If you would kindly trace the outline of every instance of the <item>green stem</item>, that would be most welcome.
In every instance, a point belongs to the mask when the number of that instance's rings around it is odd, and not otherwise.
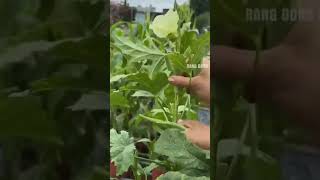
[[[166,125],[176,128],[183,130],[184,130],[186,129],[182,126],[176,123],[172,122],[167,122],[162,120],[149,117],[145,116],[141,114],[139,116],[143,118],[156,124],[165,125]]]
[[[239,160],[239,154],[241,153],[243,145],[246,139],[246,136],[248,132],[250,121],[250,113],[248,113],[246,122],[241,134],[239,141],[239,145],[238,145],[236,154],[234,156],[230,165],[230,167],[227,174],[226,179],[227,180],[231,180],[234,174],[236,166]]]
[[[151,162],[156,164],[164,166],[165,164],[157,161],[145,158],[137,156],[134,157],[137,158],[139,160]]]
[[[188,98],[188,106],[189,110],[188,108],[188,114],[190,114],[192,106],[191,108],[191,96],[189,93]],[[188,87],[190,88],[191,87],[192,73],[193,72],[189,73],[189,86]],[[189,90],[191,89],[187,89]]]
[[[139,170],[138,167],[138,159],[136,158],[134,158],[134,163],[132,172],[133,172],[135,179],[136,180],[141,180],[141,178],[138,174],[137,171]]]
[[[173,121],[176,122],[178,121],[178,112],[179,100],[178,91],[178,87],[174,87],[175,98],[174,99],[174,104],[172,108]]]
[[[170,117],[166,111],[163,105],[164,105],[164,104],[160,97],[157,97],[157,100],[159,105],[164,112],[164,116],[167,122],[168,121],[169,122],[170,121],[169,118]]]
[[[180,115],[179,119],[182,119],[185,114],[186,110],[187,107],[189,112],[191,110],[191,106],[190,108],[188,104],[190,100],[190,95],[187,95],[187,99],[184,106],[185,107],[183,111]]]
[[[111,119],[111,123],[113,124],[111,124],[113,129],[119,130],[118,129],[116,118],[115,111],[114,112],[111,108],[110,112],[112,113],[110,113]]]
[[[256,108],[256,104],[251,104],[249,105],[250,107],[249,113],[250,115],[250,123],[251,139],[251,155],[254,159],[255,158],[257,157],[258,147],[258,140],[257,125]]]
[[[178,119],[179,115],[179,111],[178,110],[180,102],[178,101],[180,101],[179,96],[179,92],[178,94],[179,89],[177,88],[176,94],[175,97],[176,95],[175,100],[175,108],[176,116],[177,118],[175,122],[176,122],[180,119]]]
[[[257,106],[258,106],[256,101],[256,104],[249,104],[250,121],[251,143],[251,154],[253,158],[255,158],[257,157],[258,147],[258,140],[257,123],[258,119]],[[254,40],[256,48],[256,52],[254,64],[254,75],[255,75],[257,74],[258,66],[260,62],[261,49],[262,37],[262,30],[264,29],[259,29],[259,31],[258,35]],[[255,82],[256,79],[254,79]],[[255,78],[256,78],[255,76],[254,77]]]

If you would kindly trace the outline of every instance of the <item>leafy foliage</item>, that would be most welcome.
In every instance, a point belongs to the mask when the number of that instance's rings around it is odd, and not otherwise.
[[[169,160],[175,163],[176,169],[185,174],[196,177],[197,176],[210,176],[208,169],[209,169],[209,163],[207,158],[206,160],[206,153],[202,150],[196,147],[189,142],[186,138],[184,134],[180,131],[172,129],[167,129],[169,130],[164,131],[160,137],[155,144],[155,152],[159,154],[167,156]]]
[[[113,128],[110,132],[110,144],[111,148],[110,150],[111,160],[116,163],[115,164],[117,168],[117,175],[120,175],[127,171],[131,165],[132,166],[134,163],[134,156],[136,148],[135,147],[134,143],[133,138],[130,138],[128,132],[122,131],[118,135],[117,133]]]
[[[205,179],[209,179],[209,165],[206,153],[202,150],[196,147],[186,140],[185,135],[181,131],[174,129],[167,129],[160,137],[155,143],[155,147],[154,153],[160,155],[167,156],[169,161],[175,165],[173,171],[167,172],[164,176],[159,178],[186,178]],[[113,162],[115,162],[117,169],[117,175],[120,175],[127,171],[130,167],[134,169],[135,164],[134,162],[138,160],[135,156],[137,152],[133,138],[129,136],[128,132],[122,131],[118,134],[115,129],[111,129],[110,134],[111,158]],[[144,172],[148,173],[162,163],[158,160],[156,163],[152,163],[144,168]],[[141,140],[137,142],[145,141]]]
[[[137,61],[147,59],[158,59],[163,58],[164,54],[160,51],[154,48],[152,49],[145,46],[140,42],[133,42],[131,41],[127,38],[120,37],[118,36],[114,36],[115,43],[114,46],[120,49],[122,53],[126,55],[131,56],[131,61]]]
[[[185,89],[175,87],[169,84],[168,77],[175,74],[180,75],[195,76],[200,70],[188,68],[188,64],[200,64],[209,51],[210,32],[199,33],[199,30],[192,27],[193,19],[193,13],[188,4],[178,6],[173,10],[169,10],[166,14],[157,16],[152,21],[147,14],[145,23],[129,22],[116,22],[110,29],[111,38],[110,43],[111,56],[110,58],[111,78],[110,82],[111,118],[113,128],[121,132],[125,130],[137,140],[135,151],[126,152],[130,158],[134,157],[134,161],[129,163],[119,158],[117,164],[122,167],[119,175],[126,171],[122,164],[130,164],[130,167],[126,166],[126,170],[132,170],[135,179],[146,178],[155,167],[175,172],[167,174],[162,178],[196,178],[207,179],[209,175],[208,154],[187,141],[183,133],[186,128],[176,123],[180,119],[197,119],[198,101],[190,96]],[[141,139],[149,139],[141,145]],[[123,151],[127,147],[121,146]]]
[[[105,75],[108,65],[105,60],[105,45],[106,39],[104,23],[106,25],[105,1],[97,0],[35,0],[27,1],[19,0],[15,1],[4,0],[0,2],[1,16],[0,21],[3,26],[0,31],[0,113],[2,114],[0,130],[0,150],[5,158],[6,168],[1,167],[4,161],[0,160],[0,171],[5,172],[0,175],[0,179],[63,179],[67,180],[78,179],[105,179],[106,173],[104,169],[106,127],[107,93],[105,92],[107,79]]]
[[[277,157],[282,148],[283,138],[281,134],[282,124],[285,118],[267,104],[259,101],[255,104],[250,103],[245,100],[245,89],[248,82],[223,81],[217,78],[214,82],[214,95],[215,99],[214,103],[215,113],[213,136],[215,140],[213,147],[213,153],[215,164],[213,164],[215,175],[215,179],[242,180],[271,179],[282,179],[280,174],[279,162],[273,157]],[[215,28],[213,38],[213,42],[217,45],[227,45],[242,49],[252,50],[256,51],[256,64],[259,60],[261,50],[272,48],[280,42],[292,24],[284,22],[274,22],[261,18],[263,10],[280,10],[291,6],[292,1],[240,1],[228,0],[226,1],[218,0],[211,3],[211,8],[214,7],[216,16],[212,23]],[[246,14],[248,9],[262,10],[258,13],[252,16]],[[258,18],[255,20],[250,20],[250,18]]]
[[[131,115],[141,120],[142,119],[147,120],[157,124],[161,121],[170,121],[161,123],[169,125],[171,122],[175,122],[180,118],[184,118],[191,113],[179,112],[178,107],[184,105],[192,106],[189,95],[185,93],[178,93],[178,89],[168,85],[168,76],[174,74],[187,74],[191,76],[199,70],[187,68],[189,64],[199,64],[204,56],[208,56],[210,36],[210,33],[198,34],[196,29],[190,28],[192,14],[187,5],[182,5],[175,11],[170,11],[165,15],[161,15],[155,18],[152,23],[148,22],[141,24],[122,22],[118,22],[111,27],[111,41],[112,55],[110,60],[111,66],[111,84],[111,94],[122,92],[123,97],[146,98],[147,102],[156,108],[164,109],[168,108],[170,112],[164,111],[160,112],[157,116],[150,116],[150,112],[140,117],[139,113]],[[160,32],[154,28],[167,29],[162,27],[164,22],[169,22],[178,25],[175,29],[175,33],[170,32],[165,34],[166,39],[158,37]],[[132,112],[137,112],[137,104],[128,109]],[[127,102],[134,104],[134,99],[132,99]],[[177,20],[170,16],[179,16]],[[190,110],[197,107],[189,107]]]
[[[211,179],[208,177],[198,177],[188,176],[184,174],[177,172],[169,172],[165,174],[160,176],[158,179],[161,180],[182,180],[180,179],[187,180],[207,180]]]

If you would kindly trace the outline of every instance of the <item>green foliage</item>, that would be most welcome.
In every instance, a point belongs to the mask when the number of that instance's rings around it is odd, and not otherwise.
[[[167,156],[169,161],[174,162],[176,166],[175,169],[181,172],[190,176],[209,176],[209,161],[206,157],[206,153],[202,150],[196,147],[190,143],[182,132],[174,129],[166,129],[162,134],[155,144],[155,152],[159,154]]]
[[[281,179],[279,163],[273,156],[278,154],[282,147],[282,135],[279,136],[284,118],[277,112],[267,104],[258,100],[255,104],[250,103],[245,100],[245,89],[247,86],[247,82],[222,81],[215,78],[214,85],[214,102],[215,114],[213,136],[215,140],[212,151],[215,163],[213,165],[215,174],[214,175],[216,179],[236,180],[261,179]],[[274,9],[280,12],[282,8],[286,8],[290,7],[292,2],[289,0],[280,1],[276,0],[272,1],[250,1],[219,0],[211,2],[211,7],[214,9],[215,17],[211,24],[215,27],[213,38],[214,44],[232,46],[242,49],[246,49],[256,51],[255,63],[259,63],[260,53],[262,50],[271,48],[279,44],[290,27],[292,23],[269,20],[261,17],[263,13],[257,13],[270,9]],[[247,14],[247,9],[257,9],[256,13],[251,14]]]
[[[122,131],[118,134],[115,129],[111,129],[110,132],[110,147],[111,145],[110,154],[112,162],[114,162],[117,168],[117,175],[121,175],[128,170],[130,166],[133,166],[134,162],[134,156],[136,148],[135,147],[134,142],[132,136],[130,139],[128,132]]]
[[[186,180],[208,180],[211,178],[207,177],[195,177],[186,175],[179,172],[169,172],[165,174],[160,176],[158,179],[161,180],[183,180],[181,179]]]
[[[148,153],[143,153],[138,149],[130,154],[130,158],[134,153],[134,163],[129,165],[132,171],[135,179],[146,178],[155,167],[163,168],[167,171],[175,171],[183,174],[170,173],[163,178],[185,178],[183,177],[197,178],[202,176],[209,177],[209,170],[207,154],[187,141],[183,133],[186,128],[176,123],[180,119],[197,119],[198,102],[187,93],[185,89],[175,87],[169,84],[168,77],[172,75],[186,75],[191,78],[199,73],[199,69],[188,68],[188,64],[200,64],[205,56],[209,54],[210,32],[205,32],[200,34],[198,29],[193,28],[190,24],[194,23],[192,19],[193,12],[188,5],[176,6],[175,10],[169,10],[167,14],[157,16],[152,23],[147,18],[145,23],[141,24],[133,22],[118,22],[110,28],[111,39],[110,44],[111,55],[110,59],[111,75],[110,86],[111,98],[111,119],[113,128],[119,131],[125,130],[136,139],[146,138],[150,141],[144,143]],[[121,170],[121,174],[126,170]],[[126,166],[127,170],[130,168]]]
[[[164,73],[158,72],[160,73],[155,74],[151,80],[150,76],[146,73],[137,73],[128,77],[128,81],[131,81],[137,83],[136,86],[137,89],[142,90],[149,92],[154,95],[155,95],[159,94],[162,89],[167,85],[167,75]]]
[[[146,120],[158,125],[169,128],[170,127],[177,128],[182,130],[186,129],[182,126],[172,122],[164,121],[160,119],[153,118],[145,116],[140,114],[139,116],[145,120]]]
[[[152,59],[156,60],[164,57],[164,53],[155,48],[152,49],[147,47],[140,42],[139,41],[133,42],[131,41],[127,38],[120,37],[115,35],[114,37],[113,35],[114,43],[115,41],[114,46],[121,50],[122,53],[126,55],[131,56],[131,61],[139,61],[147,59]]]
[[[208,55],[209,49],[210,33],[198,34],[198,30],[190,28],[192,15],[191,11],[187,5],[178,6],[177,11],[170,11],[165,15],[156,17],[149,28],[150,21],[144,24],[140,24],[124,22],[118,22],[111,27],[111,57],[110,61],[111,67],[111,92],[122,93],[122,96],[129,98],[128,101],[131,106],[128,111],[132,112],[143,111],[148,114],[141,116],[137,113],[131,114],[136,118],[150,121],[156,124],[160,124],[160,121],[164,121],[162,124],[171,124],[171,122],[175,122],[180,118],[185,118],[188,113],[178,111],[178,107],[183,105],[194,106],[188,108],[191,110],[196,107],[186,100],[191,99],[183,89],[178,90],[185,93],[179,93],[177,88],[172,93],[172,86],[168,85],[168,76],[175,74],[187,74],[191,76],[199,72],[199,69],[194,69],[188,68],[188,64],[200,64],[203,57]],[[144,98],[146,103],[153,104],[154,108],[169,109],[169,112],[165,110],[156,116],[150,117],[148,112],[153,108],[140,108],[134,101],[138,98]],[[167,21],[176,25],[175,33],[170,32],[165,34],[165,39],[156,32],[155,27],[160,28]],[[121,103],[111,103],[118,107]],[[170,16],[178,16],[176,20]]]
[[[92,111],[99,110],[105,110],[107,106],[107,102],[106,101],[108,97],[109,96],[105,93],[101,92],[89,92],[91,93],[83,94],[81,97],[76,103],[69,107],[72,111],[84,111],[88,110]]]
[[[105,73],[108,68],[105,46],[106,39],[104,25],[106,21],[105,14],[105,1],[51,0],[33,0],[29,1],[19,0],[14,1],[4,0],[0,2],[0,21],[3,26],[0,31],[0,111],[1,115],[0,138],[1,150],[3,150],[6,163],[6,167],[2,179],[42,179],[46,180],[57,179],[71,180],[76,179],[105,179],[104,162],[106,142],[103,142],[106,136],[104,124],[106,119],[107,99],[106,86],[107,78]]]
[[[117,91],[112,91],[110,94],[110,104],[112,107],[119,106],[124,107],[128,107],[128,100],[124,97],[123,96],[121,92]]]
[[[41,106],[39,98],[30,96],[28,97],[12,97],[7,99],[1,98],[0,108],[1,116],[0,139],[13,138],[26,138],[46,143],[52,143],[58,145],[62,145],[63,143],[58,135],[56,123],[52,119],[48,119],[47,114]]]
[[[185,135],[181,131],[174,129],[166,129],[162,134],[159,139],[155,142],[154,151],[157,155],[165,156],[169,159],[165,160],[155,160],[154,162],[143,168],[143,173],[148,174],[155,168],[166,163],[168,161],[172,164],[169,168],[173,170],[166,173],[162,176],[158,178],[163,179],[185,178],[204,179],[209,179],[209,159],[207,159],[207,152],[196,147],[186,140]],[[117,133],[115,129],[111,129],[110,134],[111,158],[113,162],[115,162],[117,169],[117,175],[120,175],[129,170],[129,168],[133,169],[134,171],[138,171],[138,166],[134,163],[140,159],[136,156],[137,152],[133,138],[129,136],[128,132],[124,131]],[[137,142],[150,142],[143,139]]]

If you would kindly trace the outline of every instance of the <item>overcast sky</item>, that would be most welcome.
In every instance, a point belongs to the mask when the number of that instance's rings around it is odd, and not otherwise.
[[[131,6],[137,6],[139,5],[143,7],[149,7],[151,3],[151,5],[156,8],[156,11],[161,12],[162,12],[162,9],[169,8],[173,8],[174,2],[174,0],[127,0],[127,1],[130,5]],[[181,4],[189,1],[187,0],[177,0],[177,3],[180,4]],[[110,1],[116,2],[120,2],[123,0],[112,0]]]

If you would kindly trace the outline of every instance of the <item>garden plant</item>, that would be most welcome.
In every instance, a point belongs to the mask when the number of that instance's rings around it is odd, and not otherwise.
[[[110,117],[112,125],[110,132],[110,153],[111,157],[110,168],[111,178],[124,177],[129,177],[137,180],[150,178],[164,180],[182,179],[199,180],[210,179],[210,152],[200,149],[188,141],[184,134],[185,128],[176,122],[180,119],[198,120],[197,110],[202,105],[184,89],[170,85],[168,79],[172,75],[183,75],[191,78],[199,73],[200,68],[191,68],[190,64],[198,66],[209,54],[210,40],[209,26],[201,30],[196,28],[193,13],[188,4],[179,5],[175,4],[175,8],[168,10],[164,15],[158,15],[152,20],[148,12],[144,23],[119,21],[110,27],[110,77]]]
[[[107,18],[105,6],[105,1],[95,0],[0,0],[0,20],[1,24],[0,37],[0,140],[0,180],[57,180],[104,179],[108,175],[105,169],[106,156],[105,151],[107,144],[107,100],[106,85],[108,80],[104,73],[109,69],[106,60],[106,28]]]
[[[221,79],[218,77],[213,77],[213,96],[214,120],[212,133],[213,145],[211,149],[212,159],[213,178],[221,180],[282,180],[281,167],[279,159],[283,146],[288,138],[293,134],[297,135],[296,131],[284,134],[290,126],[284,114],[279,112],[269,103],[255,98],[256,89],[249,87],[250,83],[255,82],[255,79],[244,78],[241,80],[227,79]],[[255,52],[254,58],[253,73],[255,73],[260,61],[262,51],[278,45],[288,32],[294,21],[281,21],[281,14],[282,10],[294,6],[293,1],[251,1],[217,0],[212,2],[211,7],[216,15],[211,25],[215,28],[212,35],[214,44],[229,47]],[[272,21],[269,14],[265,15],[270,9],[277,13],[278,21]],[[249,9],[255,12],[250,14]]]

